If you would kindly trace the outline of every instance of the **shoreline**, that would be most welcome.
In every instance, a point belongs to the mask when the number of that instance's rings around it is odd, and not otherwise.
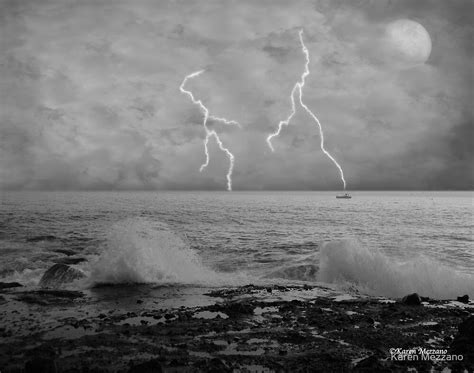
[[[474,338],[463,330],[473,331],[474,302],[423,299],[420,305],[408,305],[399,300],[343,293],[328,287],[301,285],[247,286],[218,288],[167,287],[138,285],[104,287],[83,291],[61,290],[25,290],[20,287],[0,289],[0,368],[2,372],[35,371],[79,372],[96,371],[139,372],[143,371],[182,372],[216,371],[225,372],[296,372],[300,371],[351,372],[375,371],[400,372],[414,367],[418,371],[442,371],[445,367],[458,372],[474,366]],[[426,359],[416,352],[407,353],[419,347],[433,353]],[[446,356],[462,355],[462,361],[446,361]]]

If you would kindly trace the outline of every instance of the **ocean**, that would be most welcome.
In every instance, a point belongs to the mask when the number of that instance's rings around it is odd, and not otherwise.
[[[335,199],[336,192],[165,192],[161,191],[133,192],[41,192],[3,192],[0,196],[0,282],[17,281],[26,286],[35,287],[46,270],[64,258],[86,274],[86,278],[73,284],[77,287],[89,288],[101,284],[151,283],[156,285],[221,287],[229,285],[322,283],[370,295],[398,297],[414,292],[434,298],[451,298],[465,294],[474,295],[473,192],[353,192],[353,198],[345,200]]]

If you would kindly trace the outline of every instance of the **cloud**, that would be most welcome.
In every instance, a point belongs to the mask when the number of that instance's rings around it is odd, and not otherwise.
[[[319,116],[326,134],[326,147],[344,167],[349,188],[374,189],[454,188],[468,189],[473,187],[472,116],[471,23],[465,15],[473,7],[470,2],[404,1],[300,1],[226,2],[144,1],[66,1],[18,2],[1,0],[0,23],[0,83],[4,88],[0,93],[0,189],[224,189],[228,159],[211,143],[211,163],[201,174],[198,167],[204,160],[202,114],[178,88],[185,75],[203,68],[207,71],[188,85],[214,114],[240,121],[242,129],[211,123],[235,156],[234,189],[340,189],[337,169],[319,149],[318,129],[301,110],[275,143],[276,153],[270,152],[264,139],[290,111],[289,93],[304,68],[304,58],[299,47],[297,32],[301,27],[312,58],[304,94],[307,105]],[[433,53],[426,64],[406,68],[382,58],[384,41],[379,32],[387,23],[402,17],[421,22],[433,38]]]

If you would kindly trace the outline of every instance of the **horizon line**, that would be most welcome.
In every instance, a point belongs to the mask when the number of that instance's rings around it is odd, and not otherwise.
[[[353,189],[349,190],[331,189],[317,189],[313,190],[309,189],[244,189],[228,191],[229,190],[215,189],[30,189],[26,188],[24,189],[0,189],[0,193],[15,192],[219,192],[233,194],[231,193],[248,192],[334,192],[338,193],[351,192],[474,192],[474,188],[470,189]]]

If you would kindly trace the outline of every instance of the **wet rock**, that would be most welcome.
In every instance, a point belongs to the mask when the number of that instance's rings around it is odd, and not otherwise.
[[[421,305],[422,300],[420,296],[416,293],[413,293],[402,298],[402,303],[406,304],[407,305]]]
[[[54,290],[50,289],[52,290],[40,290],[32,292],[43,296],[50,296],[64,298],[74,299],[83,296],[83,293],[79,291],[61,290]]]
[[[232,297],[241,295],[246,294],[253,294],[259,291],[259,290],[263,290],[266,288],[262,287],[258,287],[253,285],[254,284],[251,284],[243,286],[237,288],[227,289],[221,289],[212,291],[208,293],[205,294],[212,297],[232,298]]]
[[[81,271],[77,269],[73,268],[68,265],[64,264],[55,264],[47,270],[42,277],[40,281],[39,285],[44,288],[56,288],[61,287],[64,283],[69,283],[77,279],[84,278],[85,274]]]
[[[215,312],[222,312],[230,316],[230,317],[234,316],[245,315],[253,315],[254,310],[255,306],[249,302],[236,301],[234,302],[227,302],[222,304],[218,304],[210,307],[209,310]]]
[[[457,297],[457,301],[467,304],[469,303],[469,297],[466,293],[466,295]]]
[[[78,298],[83,297],[83,293],[79,291],[59,290],[39,290],[35,291],[24,292],[19,294],[16,299],[22,301],[26,303],[38,304],[43,305],[60,305],[67,304],[72,302]]]
[[[460,324],[458,329],[460,334],[468,337],[469,341],[474,344],[474,316],[471,316],[465,320]]]
[[[444,342],[448,343],[452,342],[454,338],[451,336],[445,336],[443,340],[444,340]]]
[[[370,316],[366,318],[366,321],[370,324],[374,324],[375,322],[375,320],[371,317]]]
[[[3,289],[18,287],[20,287],[24,286],[17,282],[0,282],[0,290]]]
[[[57,371],[56,365],[54,360],[46,358],[38,357],[26,362],[24,372],[27,373],[56,373]]]
[[[42,338],[40,345],[53,347],[56,355],[30,349],[32,336],[41,331],[34,319],[44,323],[46,312],[35,312],[41,307],[27,307],[31,320],[24,320],[31,333],[0,346],[0,365],[2,371],[12,371],[14,366],[23,368],[24,362],[38,356],[54,359],[60,371],[107,371],[120,366],[120,371],[143,372],[214,372],[248,371],[252,365],[252,371],[325,372],[406,372],[407,364],[389,360],[389,348],[398,347],[425,346],[429,337],[441,348],[465,349],[465,361],[468,361],[469,348],[474,351],[471,342],[472,327],[468,307],[446,301],[439,301],[439,305],[450,304],[445,307],[411,307],[399,302],[386,304],[377,299],[366,298],[349,302],[334,301],[331,297],[317,297],[307,300],[302,297],[298,302],[267,296],[266,287],[262,287],[256,294],[197,307],[165,309],[158,308],[146,294],[134,292],[126,298],[131,309],[140,310],[136,312],[126,312],[130,307],[119,307],[108,300],[99,307],[88,308],[91,315],[81,319],[69,315],[74,308],[69,304],[66,318],[61,317],[54,321],[67,327],[64,331],[76,339]],[[40,292],[17,292],[7,297],[15,297],[21,294],[43,300],[73,302],[73,294],[59,290],[44,290]],[[201,311],[225,312],[230,318],[199,319],[192,316]],[[413,368],[420,372],[430,371],[429,362],[414,362]],[[0,331],[0,337],[10,338],[16,331],[7,324]],[[148,320],[164,318],[165,313],[171,321],[145,324]],[[78,308],[88,307],[90,298],[77,302]],[[454,372],[470,371],[466,365],[453,367]],[[269,309],[254,313],[255,307]],[[143,305],[137,307],[136,300],[144,300]],[[452,344],[451,335],[460,340]],[[233,294],[244,294],[237,288]],[[126,320],[139,315],[139,320]],[[50,317],[55,317],[58,313],[52,312]],[[45,329],[56,330],[50,327],[46,324]],[[296,291],[305,290],[301,285]],[[4,317],[12,317],[9,311]],[[365,358],[357,362],[356,357]]]
[[[474,366],[474,316],[470,316],[461,323],[458,327],[458,333],[455,337],[451,345],[451,353],[455,354],[459,354],[463,355],[463,363],[468,365],[466,366]]]
[[[291,330],[290,330],[280,336],[277,337],[278,340],[283,343],[299,344],[307,340],[307,336],[306,336],[302,334],[297,331]],[[286,355],[286,350],[285,353]]]
[[[362,360],[357,364],[353,370],[355,372],[391,372],[391,370],[384,366],[384,365],[376,356],[372,355]]]
[[[206,362],[202,367],[198,365],[195,365],[203,369],[202,371],[210,372],[215,373],[219,373],[232,372],[232,369],[231,369],[226,365],[224,361],[218,358],[214,358]]]
[[[163,371],[161,363],[158,359],[153,359],[155,360],[152,360],[134,365],[127,371],[130,373],[162,373]]]
[[[455,355],[460,355],[463,357],[461,361],[453,362],[453,372],[470,372],[474,364],[474,316],[470,316],[459,325],[458,330],[459,331],[454,338],[450,348],[449,353]]]

